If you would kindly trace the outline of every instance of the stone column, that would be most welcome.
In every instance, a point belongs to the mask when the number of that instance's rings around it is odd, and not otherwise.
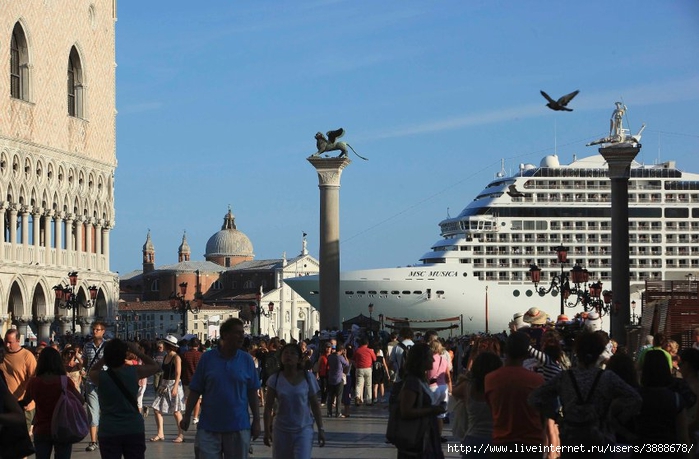
[[[10,244],[17,244],[17,215],[18,211],[16,205],[11,205],[9,209],[10,209],[10,222],[9,220],[10,228]]]
[[[77,216],[75,220],[75,236],[74,249],[77,254],[84,252],[83,240],[84,236],[85,222],[85,218],[81,216]],[[80,266],[80,257],[77,257],[76,262],[77,265]]]
[[[71,252],[74,250],[74,246],[73,241],[74,241],[73,234],[74,234],[73,227],[73,214],[65,214],[65,230],[66,248],[66,252]]]
[[[52,217],[55,211],[51,210],[46,210],[43,216],[44,228],[44,235],[43,237],[44,241],[45,255],[46,264],[53,264],[50,257],[52,248],[51,233],[51,227]]]
[[[38,342],[44,341],[48,343],[51,339],[50,332],[50,327],[53,317],[53,316],[49,317],[45,316],[41,316],[35,319],[37,325],[37,338]]]
[[[41,226],[41,215],[43,212],[43,208],[35,207],[32,212],[33,220],[33,243],[37,258],[35,262],[39,261],[38,258],[38,251],[41,244],[41,236],[40,232]]]
[[[320,194],[320,267],[319,271],[320,289],[320,325],[321,329],[336,327],[341,328],[339,279],[340,279],[339,220],[339,196],[341,172],[352,162],[347,158],[323,158],[314,156],[307,158],[316,170],[318,175]]]
[[[102,229],[102,249],[104,257],[104,266],[100,267],[99,272],[108,271],[110,264],[110,251],[109,240],[110,233],[111,223],[106,221]]]
[[[65,336],[66,335],[71,331],[72,321],[72,315],[61,315],[59,318],[60,327],[61,331],[61,335]],[[68,314],[72,314],[72,311],[68,312],[68,310],[63,310]]]
[[[98,261],[101,257],[102,253],[102,237],[103,225],[104,221],[101,219],[97,219],[95,223],[95,251]],[[101,266],[98,266],[98,270],[101,271]]]
[[[4,249],[5,251],[5,225],[6,209],[9,203],[5,201],[0,201],[0,259],[3,259],[5,256]]]
[[[32,209],[32,206],[24,206],[21,210],[21,217],[22,222],[21,227],[23,251],[23,262],[27,262],[27,250],[29,238],[29,224],[28,217]]]
[[[29,322],[32,317],[18,316],[14,318],[17,329],[23,340],[22,345],[28,344],[27,330]]]
[[[608,163],[611,184],[611,231],[612,279],[612,312],[610,316],[610,327],[611,335],[620,345],[626,345],[626,326],[630,324],[630,275],[628,222],[629,218],[628,185],[631,164],[641,148],[641,144],[633,145],[624,144],[617,146],[609,146],[598,149],[600,153]]]

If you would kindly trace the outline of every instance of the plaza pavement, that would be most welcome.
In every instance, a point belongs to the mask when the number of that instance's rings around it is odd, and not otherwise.
[[[388,413],[386,404],[371,407],[365,406],[356,407],[352,406],[349,418],[324,418],[324,427],[326,431],[326,445],[323,449],[314,445],[312,457],[319,459],[359,459],[364,458],[381,459],[396,458],[396,451],[392,444],[385,444],[385,431]],[[193,448],[195,432],[194,426],[185,435],[185,444],[175,444],[170,441],[175,438],[177,432],[173,416],[168,414],[165,418],[165,433],[166,441],[153,443],[146,441],[146,458],[189,459],[194,457]],[[72,458],[81,459],[99,459],[99,451],[86,452],[85,448],[89,442],[89,438],[74,445]],[[261,438],[253,442],[253,459],[271,459],[271,448],[264,445]],[[155,423],[152,414],[145,421],[146,439],[155,435]],[[460,458],[459,454],[448,451],[447,443],[443,445],[446,458]],[[144,402],[148,406],[152,401],[152,396],[147,393]],[[445,425],[445,436],[450,437],[449,425]],[[314,437],[315,445],[318,437]],[[450,445],[456,444],[451,440]]]

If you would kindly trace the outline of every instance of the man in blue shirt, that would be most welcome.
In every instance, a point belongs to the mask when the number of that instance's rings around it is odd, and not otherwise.
[[[257,391],[260,387],[260,381],[256,371],[252,357],[241,349],[244,341],[244,332],[243,321],[232,317],[221,325],[219,347],[203,354],[197,366],[189,386],[190,392],[181,424],[182,429],[188,430],[193,409],[200,396],[202,397],[201,409],[195,442],[195,451],[199,459],[219,459],[232,457],[247,459],[251,440],[259,437],[261,429]],[[252,412],[252,424],[249,418]]]

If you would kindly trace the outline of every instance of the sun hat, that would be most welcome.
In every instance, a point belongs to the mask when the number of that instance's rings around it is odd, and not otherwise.
[[[557,318],[557,322],[567,322],[570,320],[568,316],[564,314],[559,314]]]
[[[175,348],[175,349],[179,349],[178,341],[176,337],[172,335],[168,335],[162,340],[161,340],[163,343],[171,346]]]
[[[523,317],[524,317],[524,313],[520,312],[513,314],[513,320],[510,322],[510,326],[514,328],[515,330],[519,330],[523,328],[529,327],[529,325],[528,324],[524,322]]]
[[[542,325],[546,324],[547,319],[548,315],[544,312],[535,307],[531,307],[524,315],[523,318],[524,322],[528,323],[532,325]]]

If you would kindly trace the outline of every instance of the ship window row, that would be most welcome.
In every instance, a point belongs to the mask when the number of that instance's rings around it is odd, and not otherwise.
[[[522,173],[523,176],[542,177],[583,177],[587,178],[608,177],[608,169],[588,169],[560,168],[553,168],[544,167],[527,170]],[[638,178],[681,178],[682,173],[676,169],[672,168],[638,168],[629,170],[631,179]]]
[[[474,276],[481,281],[499,281],[504,282],[508,281],[530,283],[525,271],[521,272],[499,271],[474,271]],[[657,280],[663,279],[661,271],[634,271],[630,273],[629,279],[632,281]],[[611,283],[611,271],[607,270],[593,273],[593,280],[601,280],[606,283]],[[542,271],[542,284],[550,281],[550,276],[546,275]],[[699,267],[699,260],[691,260],[691,267],[695,268]]]
[[[570,190],[571,188],[580,189],[602,190],[611,188],[611,182],[608,178],[604,180],[578,180],[574,181],[564,180],[529,180],[522,186],[526,189],[557,189]]]
[[[363,291],[359,290],[355,292],[353,291],[345,291],[345,295],[354,295],[355,293],[358,295],[388,295],[389,291],[385,290],[379,291],[372,291],[374,290],[367,291]],[[413,294],[417,295],[421,295],[424,293],[420,290],[413,291],[407,290],[400,291],[396,290],[392,290],[394,291],[390,291],[390,294],[395,295],[402,294],[406,295]]]
[[[528,202],[529,203],[567,202],[574,203],[586,202],[599,203],[607,203],[611,202],[611,193],[535,193],[522,196],[516,196],[512,197],[512,201],[518,203]],[[662,193],[629,193],[629,203],[658,203],[663,202],[663,197]],[[664,202],[673,203],[680,203],[699,202],[699,193],[693,193],[691,194],[666,194]],[[483,195],[476,198],[494,197],[490,195],[487,196]]]

